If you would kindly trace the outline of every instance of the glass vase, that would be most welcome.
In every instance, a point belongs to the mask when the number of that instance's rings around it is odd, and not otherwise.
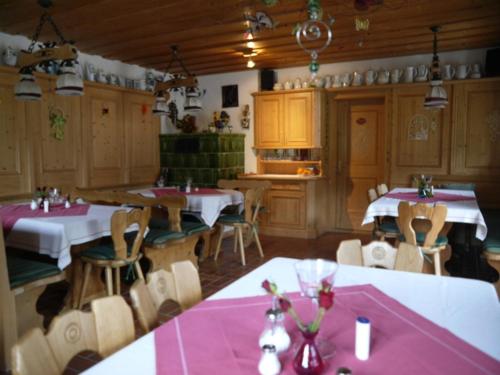
[[[296,353],[293,363],[293,367],[296,373],[300,375],[318,375],[322,373],[324,369],[324,364],[316,344],[315,339],[318,333],[319,332],[311,332],[307,331],[305,332],[301,332],[303,337],[303,341]]]

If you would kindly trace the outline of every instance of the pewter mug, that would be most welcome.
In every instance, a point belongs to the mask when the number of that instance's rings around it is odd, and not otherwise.
[[[404,79],[405,82],[408,83],[412,83],[414,80],[416,76],[417,72],[414,66],[407,66],[405,70]]]

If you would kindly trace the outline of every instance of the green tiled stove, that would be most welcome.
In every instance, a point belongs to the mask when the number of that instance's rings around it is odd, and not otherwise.
[[[178,134],[160,135],[160,145],[161,167],[168,167],[168,185],[182,185],[186,183],[187,178],[191,177],[195,186],[204,187],[216,187],[218,179],[235,179],[237,175],[244,172],[244,134],[231,134],[202,133],[198,134]]]

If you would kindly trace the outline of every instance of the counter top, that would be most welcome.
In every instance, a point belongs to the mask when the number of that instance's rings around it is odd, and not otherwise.
[[[283,180],[304,181],[319,180],[325,178],[324,176],[307,175],[289,174],[247,174],[243,175],[238,175],[238,179],[252,179],[275,180]]]

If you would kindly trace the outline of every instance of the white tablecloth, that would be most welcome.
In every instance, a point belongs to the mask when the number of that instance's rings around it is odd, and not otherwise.
[[[352,266],[340,265],[334,281],[335,286],[371,284],[409,308],[450,331],[470,344],[500,361],[500,306],[496,292],[491,284],[477,280],[393,271]],[[300,291],[293,265],[298,260],[289,258],[275,258],[234,282],[209,298],[214,299],[245,297],[265,294],[261,287],[261,283],[265,278],[276,282],[281,290],[291,292]],[[85,374],[156,374],[154,334],[151,332],[89,369]],[[262,322],[264,329],[264,316]]]
[[[224,189],[216,189],[223,194],[186,194],[187,202],[186,210],[191,212],[200,213],[200,216],[204,223],[211,227],[214,225],[222,210],[229,205],[240,205],[240,209],[243,209],[244,197],[242,192],[234,190]],[[143,189],[128,191],[131,193],[140,194],[146,197],[155,197],[153,192],[154,188]]]
[[[59,268],[63,269],[71,263],[71,255],[70,250],[71,246],[97,239],[101,237],[110,235],[111,216],[115,211],[120,209],[130,210],[130,208],[96,205],[90,205],[87,215],[38,218],[22,218],[17,221],[8,235],[6,239],[6,245],[12,247],[37,252],[48,255],[53,258],[58,259],[58,264]]]
[[[476,224],[476,237],[481,240],[485,240],[487,233],[487,227],[476,200],[467,200],[465,201],[453,201],[439,202],[447,205],[447,213],[446,222],[451,222],[472,224]],[[398,217],[398,205],[401,200],[382,196],[369,205],[365,214],[362,225],[374,222],[375,216],[387,216]],[[474,191],[439,189],[433,191],[438,192],[475,198]],[[417,193],[417,189],[413,188],[395,188],[389,193],[413,192]]]

